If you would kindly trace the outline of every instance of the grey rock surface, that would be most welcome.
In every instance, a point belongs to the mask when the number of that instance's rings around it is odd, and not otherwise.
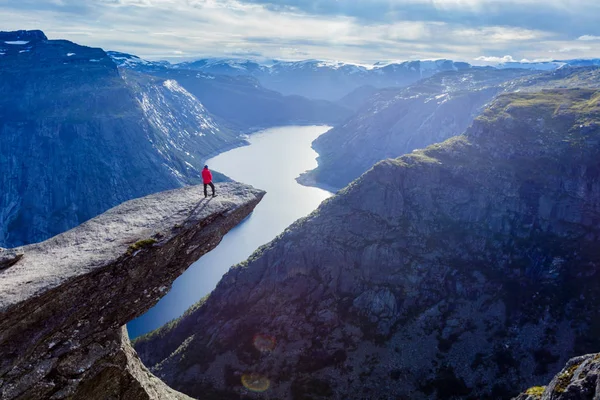
[[[599,349],[600,223],[600,92],[574,89],[500,96],[464,135],[397,159],[381,162],[305,219],[297,222],[271,243],[258,250],[249,260],[228,272],[211,295],[179,321],[136,341],[134,346],[150,370],[174,388],[189,395],[206,399],[262,398],[299,399],[310,398],[359,399],[508,399],[537,383],[549,381],[571,357]]]
[[[157,399],[184,398],[151,375],[141,364],[121,327],[153,306],[169,289],[172,283],[188,266],[217,245],[225,234],[251,213],[265,192],[238,183],[218,184],[218,197],[204,199],[202,187],[194,186],[157,194],[127,202],[71,230],[41,243],[17,248],[11,251],[24,255],[14,264],[0,271],[0,399]]]
[[[542,386],[532,387],[514,399],[517,400],[580,400],[587,399],[596,400],[600,398],[600,354],[589,354],[591,355],[582,356],[571,359],[566,365],[564,369],[559,372],[547,386]]]

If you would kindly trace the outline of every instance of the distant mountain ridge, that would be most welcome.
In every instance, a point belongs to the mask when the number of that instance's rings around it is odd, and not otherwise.
[[[107,53],[120,68],[175,80],[196,97],[215,115],[219,117],[223,123],[233,129],[247,133],[274,126],[294,124],[336,124],[342,122],[352,114],[352,110],[343,104],[311,99],[297,95],[284,95],[276,91],[264,87],[255,75],[243,73],[237,74],[231,72],[238,67],[218,62],[214,63],[204,60],[193,63],[185,63],[173,65],[166,62],[155,62],[147,61],[133,55],[116,52]],[[264,67],[247,61],[239,67],[249,71]],[[212,69],[213,64],[216,69]]]
[[[500,63],[493,66],[474,66],[469,63],[444,59],[434,60],[421,60],[381,63],[367,65],[317,60],[287,61],[270,60],[261,62],[247,59],[225,58],[206,58],[173,64],[166,62],[152,62],[143,60],[138,57],[120,53],[108,52],[119,66],[145,71],[160,69],[179,69],[200,71],[207,74],[237,76],[252,76],[258,79],[265,88],[277,91],[285,95],[299,95],[310,98],[337,101],[361,86],[371,86],[379,88],[407,86],[421,79],[446,71],[460,71],[470,69],[523,69],[543,71],[550,71],[566,66],[581,66],[600,65],[600,59],[589,59],[559,60],[536,62],[512,62]]]

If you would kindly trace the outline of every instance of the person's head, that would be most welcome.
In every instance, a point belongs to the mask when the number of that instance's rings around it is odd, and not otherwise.
[[[206,165],[205,164],[204,169],[208,169],[208,165]]]

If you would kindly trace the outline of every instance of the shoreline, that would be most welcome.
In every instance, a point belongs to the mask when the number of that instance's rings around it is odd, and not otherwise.
[[[313,187],[321,189],[336,195],[342,188],[338,188],[316,181],[313,175],[316,168],[315,169],[306,171],[295,178],[296,182],[301,185],[307,187]]]

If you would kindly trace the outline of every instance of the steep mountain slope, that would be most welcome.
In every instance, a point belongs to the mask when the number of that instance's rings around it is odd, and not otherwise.
[[[509,81],[531,73],[523,70],[472,69],[467,71],[442,73],[413,85],[405,89],[385,89],[371,95],[368,104],[363,107],[350,119],[318,138],[313,144],[313,148],[319,153],[318,168],[302,176],[298,181],[308,185],[324,185],[337,189],[342,188],[365,172],[378,161],[399,156],[463,133],[484,106],[504,90]]]
[[[465,134],[398,159],[381,162],[307,218],[296,223],[274,241],[260,249],[247,261],[229,271],[212,294],[181,319],[134,344],[145,364],[173,388],[204,399],[260,398],[250,391],[266,391],[269,398],[314,399],[451,399],[506,399],[539,382],[548,381],[570,357],[600,349],[598,318],[600,271],[600,91],[577,89],[501,95]]]
[[[176,171],[191,170],[193,175],[200,173],[204,160],[230,148],[239,146],[242,142],[234,131],[223,128],[223,123],[217,121],[197,98],[183,88],[177,81],[141,74],[123,69],[120,74],[135,96],[142,109],[147,120],[159,131],[160,135],[156,135],[153,144],[157,151],[166,159],[170,161],[169,165],[179,163],[172,166]]]
[[[100,49],[88,48],[64,40],[48,40],[40,31],[3,32],[0,37],[0,140],[0,245],[7,247],[38,241],[64,231],[128,199],[198,181],[198,167],[206,156],[242,143],[233,133],[218,126],[198,101],[173,82],[131,77],[124,81],[113,61]]]
[[[234,129],[250,132],[263,128],[293,124],[335,124],[341,122],[351,115],[351,110],[342,106],[325,101],[310,100],[299,96],[284,96],[279,93],[263,88],[255,78],[244,76],[208,75],[196,71],[169,69],[151,73],[157,76],[174,80],[200,100],[210,112],[228,124]]]
[[[366,85],[358,88],[353,91],[342,98],[337,102],[340,105],[344,106],[353,110],[353,111],[357,111],[368,104],[369,104],[370,98],[378,92],[378,89],[373,86]]]

